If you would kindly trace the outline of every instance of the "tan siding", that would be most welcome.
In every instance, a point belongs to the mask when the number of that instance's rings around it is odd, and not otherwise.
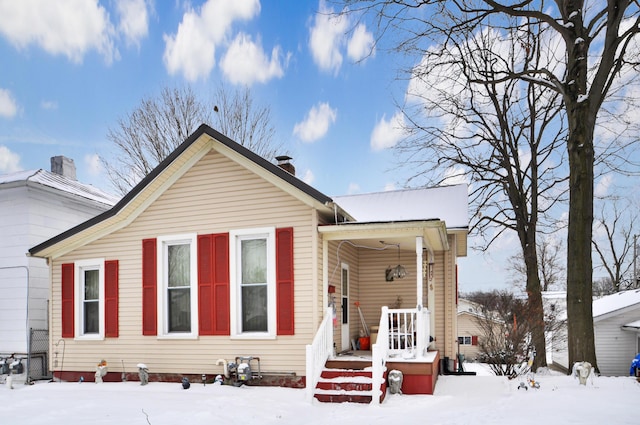
[[[237,356],[260,356],[262,371],[294,372],[305,375],[305,345],[313,338],[317,322],[310,308],[313,290],[318,286],[312,280],[313,251],[311,245],[313,228],[310,221],[313,213],[311,208],[218,153],[210,152],[180,178],[145,211],[127,227],[57,259],[53,265],[53,289],[51,311],[51,338],[53,344],[60,339],[60,264],[88,258],[118,259],[120,263],[120,287],[119,300],[120,338],[95,342],[66,340],[64,370],[93,370],[100,359],[107,359],[111,371],[119,371],[123,360],[129,372],[135,371],[135,364],[145,362],[152,373],[219,373],[223,369],[215,364],[217,359],[233,360]],[[218,233],[237,228],[267,227],[294,227],[295,319],[295,335],[269,340],[232,340],[228,337],[200,337],[194,340],[161,339],[141,336],[141,241],[145,238],[184,233]]]
[[[398,260],[398,250],[390,249],[382,251],[375,251],[361,248],[360,253],[361,277],[361,307],[367,323],[369,327],[379,325],[382,305],[393,309],[399,297],[401,301],[400,308],[415,308],[417,291],[416,282],[415,251],[401,251],[400,260]],[[407,276],[403,279],[399,279],[388,283],[385,279],[385,271],[389,266],[393,267],[397,266],[399,261],[407,269]]]
[[[467,313],[457,315],[458,336],[478,336],[480,340],[481,331],[477,323],[475,316]],[[475,360],[479,352],[479,345],[460,345],[460,353],[465,356],[466,360]]]

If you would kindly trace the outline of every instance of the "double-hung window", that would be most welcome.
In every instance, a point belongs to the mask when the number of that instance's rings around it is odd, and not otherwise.
[[[104,259],[93,259],[91,260],[82,260],[75,263],[75,288],[76,300],[74,304],[75,308],[75,320],[76,338],[85,339],[104,339]]]
[[[159,247],[158,252],[158,275],[161,280],[161,285],[158,285],[158,324],[160,325],[159,334],[164,336],[189,337],[197,335],[197,268],[196,235],[188,235],[165,236],[158,238]]]
[[[251,229],[232,232],[230,240],[231,247],[230,251],[231,275],[232,288],[231,293],[231,321],[233,336],[244,337],[275,337],[276,315],[275,308],[275,229],[271,228],[264,229]]]

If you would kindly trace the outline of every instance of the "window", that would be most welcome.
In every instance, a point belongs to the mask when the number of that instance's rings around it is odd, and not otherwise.
[[[75,263],[75,289],[76,299],[74,305],[76,310],[74,315],[75,319],[76,338],[97,339],[104,339],[104,259],[95,259],[93,260],[83,260]]]
[[[158,313],[159,335],[178,337],[189,337],[197,335],[197,306],[196,235],[177,235],[173,236],[159,237],[158,242],[160,246],[158,250],[158,275],[161,283],[158,287]]]
[[[252,337],[275,337],[276,330],[275,281],[275,228],[253,229],[232,232],[230,240],[231,289],[231,320],[232,332],[234,336]]]
[[[478,345],[478,336],[459,336],[458,339],[458,344],[461,345]]]
[[[470,336],[459,336],[458,339],[458,343],[461,345],[472,345],[472,337]]]

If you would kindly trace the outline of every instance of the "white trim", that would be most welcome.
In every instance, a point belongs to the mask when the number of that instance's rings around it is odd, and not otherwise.
[[[198,337],[198,296],[197,273],[197,234],[183,234],[164,236],[158,236],[157,241],[158,246],[157,253],[157,274],[158,278],[157,299],[157,309],[158,339],[193,339]],[[190,300],[191,332],[168,332],[168,317],[166,300],[167,284],[166,247],[170,245],[182,244],[187,242],[190,246]]]
[[[276,320],[276,273],[275,254],[276,250],[275,233],[275,227],[264,227],[262,228],[254,228],[234,230],[230,231],[229,244],[230,298],[230,314],[231,338],[236,339],[275,339],[277,332],[276,328],[277,324]],[[250,239],[259,239],[261,238],[266,239],[267,251],[267,299],[268,319],[267,332],[241,332],[241,308],[238,306],[241,300],[239,279],[240,271],[240,246],[239,241]]]
[[[80,260],[74,263],[74,339],[79,340],[103,340],[105,337],[105,322],[104,311],[105,299],[104,276],[104,258]],[[99,329],[97,334],[84,334],[84,311],[83,307],[84,295],[83,279],[85,270],[98,270],[99,278],[99,291],[98,295],[99,311]]]

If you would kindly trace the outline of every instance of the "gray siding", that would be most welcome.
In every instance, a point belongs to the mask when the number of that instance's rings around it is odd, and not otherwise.
[[[625,310],[617,314],[611,314],[606,318],[594,321],[594,326],[596,345],[596,355],[599,369],[602,375],[609,376],[627,376],[629,373],[630,363],[638,352],[638,332],[622,330],[621,327],[625,324],[640,319],[640,305]]]

